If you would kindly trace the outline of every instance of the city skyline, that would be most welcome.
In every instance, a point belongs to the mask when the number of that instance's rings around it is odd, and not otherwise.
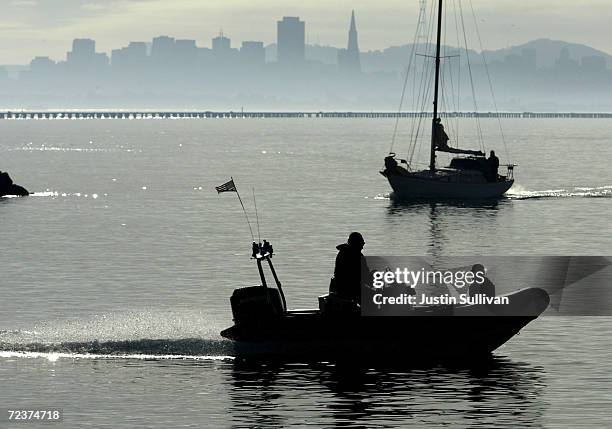
[[[43,0],[4,0],[3,15],[0,19],[0,64],[25,64],[38,55],[60,59],[73,37],[96,39],[99,51],[108,53],[123,42],[149,40],[160,34],[171,34],[178,39],[193,39],[201,46],[208,46],[208,41],[218,34],[221,28],[236,40],[258,40],[267,45],[275,41],[275,23],[279,16],[298,16],[307,23],[305,35],[306,43],[338,47],[346,46],[345,16],[354,8],[359,17],[361,51],[368,51],[410,43],[416,23],[419,5],[417,1],[384,0],[373,5],[364,1],[336,1],[331,5],[314,2],[303,4],[294,0],[283,2],[269,1],[259,2],[256,8],[251,3],[235,0],[229,2],[182,0],[180,4],[150,0],[67,0],[60,3]],[[583,2],[579,5],[560,4],[549,0],[532,2],[519,8],[510,0],[498,0],[494,6],[482,0],[473,0],[487,49],[497,49],[519,44],[538,38],[569,40],[589,45],[606,52],[612,52],[612,42],[601,36],[601,31],[612,18],[612,11],[603,0]],[[138,27],[132,22],[142,22]]]
[[[163,33],[149,40],[123,41],[108,53],[101,48],[95,39],[73,38],[70,49],[58,58],[42,55],[34,57],[27,66],[13,67],[0,66],[0,86],[5,106],[203,106],[215,107],[247,103],[252,106],[304,105],[315,106],[395,106],[409,57],[415,53],[411,43],[376,51],[361,51],[361,18],[353,10],[344,17],[344,40],[340,48],[307,45],[306,33],[309,23],[298,16],[282,16],[275,21],[276,37],[274,46],[250,37],[246,40],[234,39],[222,29],[203,47],[196,39],[182,38]],[[443,75],[456,80],[458,93],[463,94],[463,108],[471,103],[468,95],[472,71],[477,93],[482,93],[489,73],[500,86],[497,90],[499,105],[511,109],[529,105],[575,105],[574,93],[581,92],[581,105],[606,106],[611,103],[601,97],[612,85],[612,56],[584,45],[538,38],[525,44],[479,54],[476,50],[453,47],[452,42],[443,45],[444,63],[450,61],[459,66],[457,76],[451,77],[455,67],[442,67]],[[418,37],[418,55],[431,54],[436,45],[427,44],[427,37]],[[411,70],[414,75],[424,68],[422,63]],[[486,56],[489,67],[483,65]]]

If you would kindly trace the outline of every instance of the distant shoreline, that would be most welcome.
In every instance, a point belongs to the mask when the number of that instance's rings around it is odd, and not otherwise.
[[[375,119],[427,117],[432,117],[432,112],[395,112],[373,111],[369,112],[357,111],[232,111],[160,110],[143,109],[139,110],[89,110],[67,109],[65,110],[18,110],[0,111],[0,120],[38,120],[87,119],[235,119],[320,118]],[[577,112],[449,112],[440,114],[444,118],[499,118],[522,119],[612,119],[612,112],[585,113]]]

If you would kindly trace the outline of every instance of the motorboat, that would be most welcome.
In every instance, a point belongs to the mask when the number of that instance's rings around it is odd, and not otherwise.
[[[260,356],[308,359],[361,358],[410,360],[467,358],[487,356],[520,332],[524,327],[539,316],[549,305],[549,295],[545,290],[538,288],[527,288],[504,295],[509,304],[494,308],[488,304],[416,306],[407,307],[403,314],[394,316],[364,316],[357,305],[329,294],[319,297],[319,308],[288,310],[280,280],[273,266],[271,249],[262,248],[254,243],[253,258],[256,262],[261,281],[261,285],[236,289],[230,298],[234,325],[222,331],[221,336],[232,341],[236,355],[245,357]],[[272,287],[268,284],[264,270],[266,264],[275,280]]]

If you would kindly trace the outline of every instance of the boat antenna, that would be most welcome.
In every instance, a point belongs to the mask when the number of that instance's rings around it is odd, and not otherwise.
[[[218,193],[219,194],[223,192],[236,192],[248,225],[252,239],[252,241],[255,241],[253,231],[246,211],[242,200],[240,196],[234,181],[233,177],[230,177],[231,180],[222,185],[215,187]]]
[[[430,153],[430,171],[432,175],[435,173],[435,161],[436,157],[435,142],[435,136],[436,124],[438,117],[438,107],[439,87],[440,65],[441,30],[442,24],[442,0],[439,0],[438,5],[438,13],[437,36],[436,48],[435,69],[435,80],[434,95],[433,110],[432,129]]]
[[[260,228],[260,224],[259,224],[257,207],[256,203],[255,192],[255,188],[253,185],[252,189],[254,205],[255,210],[257,227],[258,237],[258,242],[261,242]]]

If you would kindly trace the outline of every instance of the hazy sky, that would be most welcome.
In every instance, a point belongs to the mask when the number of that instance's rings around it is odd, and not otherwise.
[[[109,53],[111,49],[127,45],[127,41],[149,41],[152,37],[163,34],[181,38],[196,39],[199,46],[210,46],[210,40],[222,28],[225,34],[232,39],[232,46],[239,47],[241,40],[260,40],[268,44],[276,41],[276,21],[283,16],[300,16],[306,23],[308,42],[336,46],[345,46],[351,8],[355,9],[361,50],[377,49],[412,41],[418,13],[419,0],[168,0],[0,0],[0,64],[26,64],[36,55],[47,55],[57,60],[64,59],[73,38],[86,37],[97,40],[97,50]],[[544,37],[581,43],[612,53],[612,39],[610,29],[612,21],[612,0],[471,0],[480,22],[480,29],[485,49],[505,47]],[[465,8],[469,8],[469,0],[461,0]],[[460,0],[448,0],[449,5]]]

